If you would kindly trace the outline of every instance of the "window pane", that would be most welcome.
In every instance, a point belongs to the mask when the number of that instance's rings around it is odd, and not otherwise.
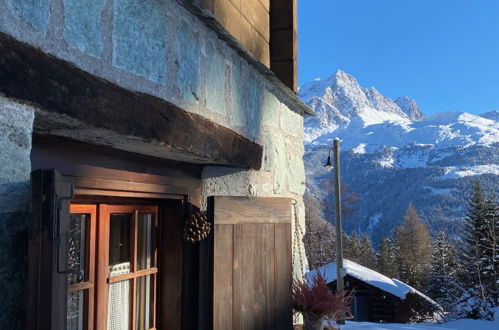
[[[87,232],[87,225],[90,219],[90,214],[82,214],[72,213],[70,216],[69,230],[68,245],[68,269],[73,270],[78,270],[83,271],[85,280],[87,280],[86,268],[87,242],[86,238]],[[77,274],[69,274],[69,284],[73,284],[78,283],[78,278]]]
[[[130,313],[129,315],[130,307],[130,281],[126,280],[110,284],[109,287],[108,312],[108,330],[128,330],[130,322]]]
[[[149,329],[153,327],[152,320],[153,307],[152,300],[153,296],[151,290],[152,284],[151,286],[152,275],[149,275],[138,278],[136,282],[137,286],[136,291],[136,329],[139,330]]]
[[[67,330],[80,330],[84,329],[84,323],[86,318],[84,314],[85,307],[86,303],[87,296],[86,291],[76,291],[68,293],[67,310]]]
[[[151,239],[152,237],[151,233],[153,220],[153,214],[139,214],[137,225],[137,254],[138,270],[146,269],[153,267],[152,260],[152,243]]]
[[[130,272],[130,258],[131,244],[130,240],[131,234],[131,226],[132,214],[111,214],[110,219],[109,257],[109,268],[110,276],[122,274]]]

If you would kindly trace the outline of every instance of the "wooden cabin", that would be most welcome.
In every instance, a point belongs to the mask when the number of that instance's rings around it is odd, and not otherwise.
[[[442,310],[441,306],[425,295],[412,287],[396,279],[391,279],[375,271],[351,261],[344,259],[344,268],[346,275],[344,280],[346,292],[354,291],[351,309],[354,321],[365,322],[400,323],[409,323],[433,320]],[[333,262],[323,266],[316,270],[310,271],[306,276],[310,276],[318,272],[323,273],[331,291],[336,292],[336,263]]]
[[[0,3],[0,329],[60,330],[225,329],[286,329],[292,326],[290,289],[293,272],[299,277],[306,263],[300,237],[294,234],[304,223],[303,117],[313,114],[296,96],[296,1],[280,0],[92,0],[8,0]]]

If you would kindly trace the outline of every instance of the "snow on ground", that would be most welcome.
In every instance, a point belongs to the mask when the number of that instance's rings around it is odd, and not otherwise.
[[[428,154],[415,152],[417,153],[415,153],[406,155],[401,155],[398,160],[398,166],[402,167],[403,168],[415,168],[426,167],[429,159]]]
[[[385,155],[378,161],[379,165],[385,168],[393,168],[394,166],[395,159],[393,158],[393,154],[389,154]]]
[[[499,175],[499,165],[495,164],[488,164],[486,165],[481,165],[462,167],[456,167],[454,166],[445,168],[445,174],[441,177],[445,179],[450,178],[463,178],[461,177],[480,175],[488,173]]]
[[[422,187],[429,190],[431,194],[437,195],[450,194],[452,191],[452,189],[448,188],[436,188],[429,186]]]
[[[353,148],[352,151],[357,154],[364,154],[366,153],[365,146],[366,148],[366,144],[364,143],[360,143],[357,147]]]
[[[499,307],[495,307],[495,321],[476,320],[466,319],[462,319],[441,324],[433,323],[406,324],[388,323],[355,322],[351,321],[347,321],[345,325],[340,326],[340,330],[353,330],[357,329],[366,330],[499,330]]]
[[[345,326],[340,326],[340,330],[353,330],[357,329],[366,330],[499,330],[499,320],[489,321],[465,319],[460,319],[462,320],[453,321],[442,324],[430,323],[408,324],[398,324],[359,322],[347,321]]]
[[[379,223],[379,221],[383,215],[382,213],[377,213],[369,218],[369,221],[367,231],[372,233],[372,232],[377,224]]]

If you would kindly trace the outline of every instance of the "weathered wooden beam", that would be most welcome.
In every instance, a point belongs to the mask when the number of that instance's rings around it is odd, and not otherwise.
[[[41,109],[36,113],[34,132],[41,134],[61,136],[94,144],[106,145],[119,149],[152,156],[195,163],[218,164],[256,169],[261,167],[263,147],[230,130],[199,115],[187,112],[169,102],[147,94],[130,91],[92,75],[62,60],[44,53],[40,50],[0,33],[0,92],[6,96],[30,102]]]

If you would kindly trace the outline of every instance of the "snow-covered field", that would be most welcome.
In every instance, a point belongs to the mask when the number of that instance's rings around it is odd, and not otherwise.
[[[357,322],[347,321],[345,325],[340,326],[340,330],[353,330],[357,329],[364,330],[499,330],[499,307],[496,307],[495,312],[495,321],[474,320],[468,319],[462,319],[441,324],[431,323],[407,324],[388,324],[364,322]]]
[[[356,329],[367,330],[499,330],[499,320],[493,321],[472,320],[468,319],[463,319],[461,320],[453,321],[442,324],[424,323],[426,324],[387,324],[363,322],[347,322],[346,325],[340,327],[341,330],[352,330]]]

